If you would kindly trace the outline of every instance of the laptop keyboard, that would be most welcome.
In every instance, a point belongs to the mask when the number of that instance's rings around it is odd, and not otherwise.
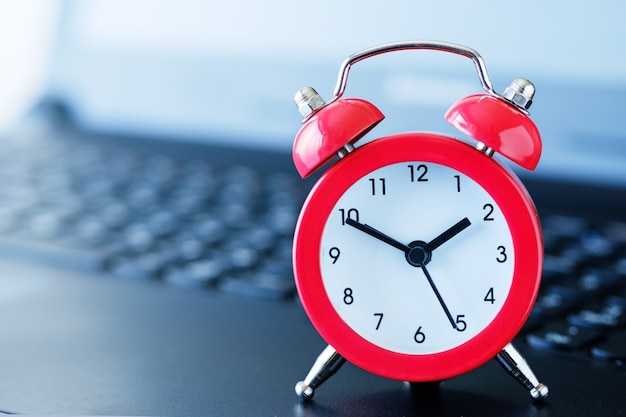
[[[233,293],[273,299],[289,298],[295,294],[291,265],[291,249],[293,229],[304,197],[302,186],[293,173],[262,174],[247,166],[216,167],[202,160],[176,160],[164,155],[142,156],[138,153],[108,149],[94,145],[81,145],[62,143],[40,147],[22,146],[18,143],[3,151],[0,159],[0,256],[33,261],[63,268],[109,274],[132,279],[159,280],[174,285],[213,288]]]
[[[35,148],[17,143],[0,154],[0,256],[37,262],[62,268],[102,273],[131,279],[158,280],[171,285],[211,289],[247,296],[280,300],[294,298],[295,289],[291,267],[292,233],[306,191],[294,173],[262,173],[248,166],[216,167],[202,160],[177,160],[165,155],[142,156],[138,153],[110,149],[88,144],[81,145],[62,143]],[[626,359],[626,223],[598,222],[579,217],[547,215],[542,219],[546,253],[542,287],[536,304],[522,333],[528,347],[624,368]]]
[[[545,258],[542,285],[536,304],[524,329],[527,346],[543,351],[548,351],[581,360],[590,360],[625,370],[626,355],[626,223],[607,221],[593,221],[581,218],[552,215],[544,218],[542,223],[545,243]]]

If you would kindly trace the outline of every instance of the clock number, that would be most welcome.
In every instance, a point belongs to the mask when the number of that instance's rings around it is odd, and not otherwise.
[[[456,180],[456,184],[457,192],[461,192],[461,186],[460,175],[454,175],[454,177]]]
[[[347,210],[343,209],[339,209],[339,210],[341,214],[342,225],[343,225],[347,224],[345,222],[347,218],[348,218],[352,219],[359,223],[359,214],[358,210],[354,208],[351,208]]]
[[[385,195],[386,195],[386,185],[385,178],[379,178],[380,186],[380,194]],[[369,180],[371,184],[371,189],[372,195],[376,195],[377,193],[376,180],[375,178],[369,178]]]
[[[343,300],[346,305],[351,305],[354,301],[353,293],[352,289],[348,287],[349,288],[346,288],[345,287]]]
[[[467,323],[462,319],[466,316],[462,314],[456,316],[456,330],[460,332],[462,332],[466,330],[467,326]]]
[[[426,335],[422,332],[422,326],[420,326],[417,330],[414,336],[414,341],[419,344],[423,343],[426,339]]]
[[[383,313],[374,313],[374,316],[378,317],[378,319],[375,330],[379,330],[383,317]]]
[[[488,203],[483,206],[483,210],[487,211],[483,219],[485,221],[494,221],[494,219],[492,216],[494,209],[493,205]]]
[[[506,252],[506,248],[503,246],[498,246],[497,250],[499,251],[499,256],[496,258],[497,262],[502,263],[506,262],[508,258]]]
[[[494,304],[495,300],[494,295],[494,290],[491,286],[484,298],[485,303],[486,302],[491,302],[489,303]]]
[[[339,248],[335,247],[331,247],[329,251],[329,255],[333,260],[333,262],[331,263],[335,264],[339,258],[341,252],[340,252]]]
[[[425,177],[428,171],[428,167],[423,164],[421,164],[416,167],[413,165],[407,165],[410,170],[411,182],[425,182],[429,179]]]

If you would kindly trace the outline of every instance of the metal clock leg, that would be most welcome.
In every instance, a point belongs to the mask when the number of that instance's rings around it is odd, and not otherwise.
[[[308,374],[303,381],[298,382],[295,387],[296,394],[304,400],[309,400],[313,398],[314,394],[314,390],[334,374],[345,362],[345,358],[338,354],[332,346],[328,345],[317,358]]]
[[[539,382],[537,378],[524,358],[510,342],[496,357],[496,358],[503,368],[520,383],[529,390],[531,397],[535,400],[542,400],[548,396],[549,391],[547,386]]]

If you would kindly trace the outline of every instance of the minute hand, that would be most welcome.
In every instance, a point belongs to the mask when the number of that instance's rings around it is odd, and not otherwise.
[[[409,246],[404,244],[381,232],[366,224],[360,223],[350,218],[346,219],[346,224],[356,228],[368,234],[373,237],[382,241],[406,253],[408,253],[411,249]]]
[[[465,217],[454,225],[426,244],[424,248],[427,252],[431,252],[446,242],[466,228],[471,224],[470,220],[466,217]]]

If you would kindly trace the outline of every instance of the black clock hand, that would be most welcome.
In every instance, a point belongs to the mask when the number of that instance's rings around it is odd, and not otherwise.
[[[405,245],[398,241],[366,224],[360,223],[348,217],[345,223],[404,252],[407,257],[407,261],[412,265],[421,267],[430,285],[453,328],[456,330],[457,326],[450,312],[425,265],[429,260],[429,252],[447,241],[464,229],[469,226],[470,222],[466,217],[454,225],[433,240],[428,244],[424,245],[423,242],[414,246]],[[427,249],[430,244],[432,249]]]
[[[443,309],[453,328],[457,330],[457,326],[449,310],[437,288],[424,263],[422,262],[420,266],[424,273],[428,281],[438,300]]]
[[[424,251],[431,252],[446,242],[466,228],[471,224],[470,220],[466,217],[465,217],[454,225],[426,244]]]
[[[423,248],[424,253],[428,254],[455,236],[470,225],[471,223],[467,217],[465,217],[425,245]],[[423,271],[430,285],[445,313],[451,324],[454,329],[458,328],[452,316],[428,271],[425,266],[426,262],[422,261],[419,265]],[[426,256],[424,260],[427,260]]]
[[[360,223],[350,218],[346,219],[346,224],[356,228],[406,253],[411,252],[411,247],[400,242],[366,224]],[[426,252],[431,252],[455,236],[471,224],[470,220],[466,217],[461,220],[425,245],[423,248]]]
[[[384,242],[406,253],[408,253],[411,249],[409,246],[402,243],[379,231],[366,224],[360,223],[348,217],[345,222],[347,224],[370,235],[371,236]]]

